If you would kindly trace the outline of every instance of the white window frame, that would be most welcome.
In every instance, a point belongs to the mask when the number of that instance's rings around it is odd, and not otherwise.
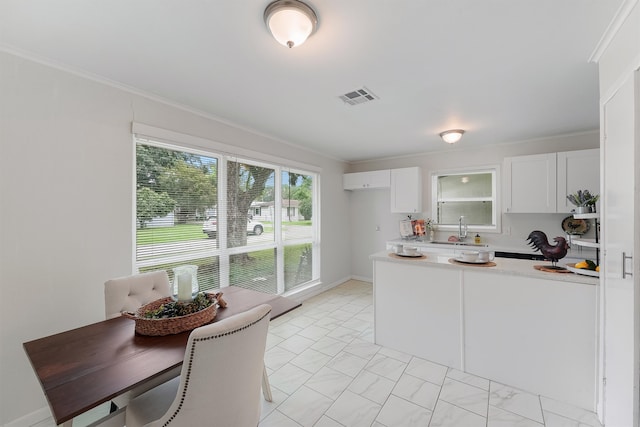
[[[467,230],[475,232],[501,233],[501,213],[500,205],[501,201],[500,192],[500,165],[490,165],[484,166],[465,168],[434,171],[431,174],[431,190],[433,213],[433,221],[437,221],[438,193],[438,177],[445,175],[471,175],[476,174],[491,173],[492,177],[492,197],[488,197],[448,199],[448,201],[492,201],[492,225],[469,225]],[[441,224],[434,222],[439,230],[458,230],[458,224]]]
[[[133,191],[132,228],[133,232],[132,251],[132,271],[137,274],[139,267],[158,265],[185,260],[183,256],[171,256],[150,261],[138,263],[136,259],[137,244],[136,239],[136,146],[139,140],[148,145],[178,151],[218,158],[218,247],[189,253],[189,258],[219,256],[220,289],[229,286],[229,255],[267,249],[276,249],[277,294],[283,294],[285,289],[284,276],[284,247],[307,243],[312,245],[312,279],[289,292],[291,294],[320,283],[320,211],[320,168],[293,161],[284,165],[283,159],[268,155],[225,145],[201,138],[161,129],[134,122],[132,126]],[[226,221],[227,161],[234,161],[274,169],[275,204],[274,209],[274,241],[256,245],[227,248]],[[312,238],[283,240],[281,231],[282,221],[281,211],[282,207],[281,180],[283,171],[313,176],[312,193]],[[253,156],[244,156],[240,154],[251,154]],[[238,154],[234,154],[234,149]]]

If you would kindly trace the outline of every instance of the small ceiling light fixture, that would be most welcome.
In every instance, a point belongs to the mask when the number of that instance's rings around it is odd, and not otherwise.
[[[307,38],[316,31],[318,21],[314,10],[306,4],[298,0],[275,0],[267,6],[264,12],[264,20],[274,38],[281,44],[290,48],[299,46],[305,42]]]
[[[464,130],[460,129],[454,129],[452,130],[448,130],[443,132],[439,134],[440,136],[446,143],[453,144],[459,141],[462,137],[462,136],[465,132]]]

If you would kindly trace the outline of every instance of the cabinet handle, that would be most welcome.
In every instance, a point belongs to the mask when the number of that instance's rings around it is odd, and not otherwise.
[[[622,252],[622,277],[623,279],[627,277],[628,276],[633,276],[633,274],[629,272],[626,271],[626,260],[632,260],[633,257],[631,256],[627,256],[625,252]]]

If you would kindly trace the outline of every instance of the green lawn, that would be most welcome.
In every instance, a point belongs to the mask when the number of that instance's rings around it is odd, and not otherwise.
[[[290,221],[284,222],[281,224],[285,227],[288,225],[300,225],[311,226],[312,224],[311,220],[306,220],[302,221]]]
[[[202,232],[202,224],[181,224],[170,227],[163,227],[140,229],[137,230],[137,245],[142,245],[164,243],[168,243],[204,239],[208,238],[206,234]],[[264,226],[264,232],[273,232],[273,227],[271,222],[262,222]],[[300,221],[296,222],[285,223],[285,227],[287,224],[302,225],[311,225],[311,221]]]
[[[195,240],[208,238],[206,234],[202,232],[202,224],[182,224],[171,227],[163,227],[142,229],[138,229],[136,235],[137,245],[153,244]]]

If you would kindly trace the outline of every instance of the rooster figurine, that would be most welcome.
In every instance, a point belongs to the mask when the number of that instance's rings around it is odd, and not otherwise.
[[[556,265],[557,261],[565,257],[569,248],[565,238],[561,237],[554,237],[555,246],[550,244],[545,233],[536,229],[530,233],[528,237],[529,244],[534,248],[542,253],[545,257],[547,259],[551,261],[554,268],[558,268]]]

